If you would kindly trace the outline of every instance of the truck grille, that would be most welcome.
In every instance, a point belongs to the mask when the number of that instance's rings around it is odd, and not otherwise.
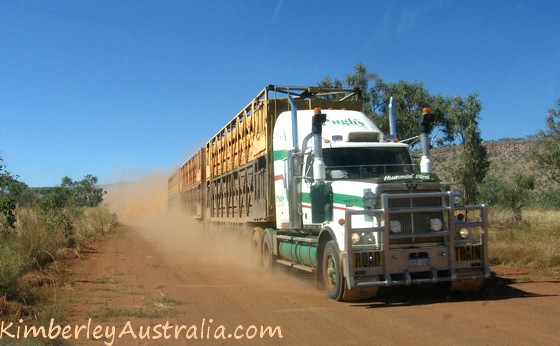
[[[437,219],[443,221],[443,227],[442,231],[448,230],[448,226],[447,217],[441,212],[411,210],[417,208],[442,207],[445,203],[445,198],[437,197],[420,197],[423,192],[441,192],[438,190],[422,190],[417,192],[415,196],[408,198],[389,198],[388,208],[390,212],[389,221],[399,221],[401,228],[401,232],[397,234],[390,234],[389,244],[395,247],[402,247],[407,245],[428,245],[427,243],[435,245],[443,244],[445,241],[445,236],[437,237],[431,237],[421,236],[421,234],[432,233],[431,226],[432,220]],[[389,194],[410,194],[410,191],[404,190],[396,191],[384,191]],[[408,208],[412,211],[407,212]],[[397,213],[390,213],[393,212],[400,211]]]

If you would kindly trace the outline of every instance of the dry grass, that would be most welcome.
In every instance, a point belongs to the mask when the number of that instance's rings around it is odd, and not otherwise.
[[[98,207],[94,208],[88,208],[83,210],[79,218],[74,221],[74,225],[78,242],[93,236],[107,234],[113,229],[117,222],[116,215],[104,207]]]
[[[525,266],[533,268],[542,273],[560,279],[560,211],[548,211],[528,210],[523,212],[523,221],[513,225],[511,212],[497,209],[492,209],[489,218],[491,223],[489,233],[489,254],[492,262],[512,266]]]
[[[2,234],[0,241],[0,296],[7,302],[26,305],[38,300],[36,286],[44,286],[45,280],[44,272],[47,264],[54,262],[65,254],[70,248],[75,247],[86,239],[96,236],[109,233],[117,223],[115,214],[109,211],[106,207],[100,206],[93,208],[87,208],[76,210],[64,209],[53,212],[46,212],[33,208],[16,208],[17,221],[14,229],[10,233]],[[0,316],[10,315],[11,310],[0,309]],[[43,278],[40,280],[30,280],[39,277]],[[8,307],[7,303],[2,307]]]

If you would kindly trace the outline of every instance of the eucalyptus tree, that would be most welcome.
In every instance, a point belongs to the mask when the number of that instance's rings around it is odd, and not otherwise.
[[[398,138],[409,142],[412,148],[417,147],[415,140],[419,133],[420,115],[424,107],[430,107],[434,116],[434,126],[435,132],[432,136],[432,145],[458,144],[464,149],[452,174],[457,181],[463,185],[465,201],[470,202],[476,200],[478,193],[478,186],[484,179],[489,167],[488,155],[482,141],[478,125],[479,116],[482,106],[477,94],[473,93],[466,98],[459,96],[447,97],[437,94],[431,94],[421,82],[408,82],[403,80],[389,83],[376,75],[368,72],[366,66],[360,63],[354,67],[354,72],[346,76],[345,83],[349,87],[359,88],[363,91],[364,113],[370,117],[383,132],[389,132],[389,121],[388,117],[390,97],[394,97]],[[320,83],[324,86],[342,85],[340,80],[327,77]],[[369,87],[369,80],[375,80],[373,87]]]
[[[487,152],[482,140],[478,124],[479,114],[482,108],[481,102],[478,99],[478,95],[474,93],[469,95],[466,99],[459,96],[455,96],[450,99],[449,109],[446,113],[446,134],[448,142],[457,140],[462,146],[463,151],[457,166],[452,173],[453,178],[462,184],[463,188],[465,202],[474,202],[478,197],[479,187],[484,180],[488,172],[490,165]]]
[[[546,118],[547,129],[539,132],[540,141],[540,145],[536,151],[534,156],[538,163],[547,171],[550,178],[557,183],[560,184],[560,98],[556,102],[556,109],[548,109],[548,115]]]

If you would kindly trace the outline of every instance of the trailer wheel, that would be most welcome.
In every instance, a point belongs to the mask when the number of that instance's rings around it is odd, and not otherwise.
[[[344,293],[344,280],[340,264],[339,253],[335,242],[331,239],[325,246],[322,264],[323,272],[323,279],[325,288],[329,296],[337,301],[341,301]]]
[[[262,264],[264,268],[268,271],[270,271],[273,269],[274,265],[275,258],[272,252],[272,243],[270,234],[266,231],[262,239],[262,249],[261,254]]]
[[[253,262],[258,264],[259,265],[263,264],[262,263],[261,257],[262,253],[262,243],[263,231],[261,228],[257,227],[258,228],[255,228],[252,235],[251,244],[251,254],[253,258]]]

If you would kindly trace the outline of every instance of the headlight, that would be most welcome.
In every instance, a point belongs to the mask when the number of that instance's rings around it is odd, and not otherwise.
[[[361,238],[359,234],[357,233],[352,233],[351,238],[353,246],[354,245],[358,244],[360,242]]]
[[[369,191],[365,193],[363,197],[364,208],[366,208],[371,209],[375,207],[376,201],[376,194],[373,192]]]
[[[390,221],[390,231],[394,233],[400,233],[401,231],[401,223],[399,221],[395,220],[394,221]]]
[[[435,218],[430,220],[430,229],[433,231],[441,231],[443,228],[443,224],[442,220],[438,218]]]
[[[467,228],[461,228],[459,232],[459,235],[461,239],[464,239],[468,238],[470,234],[470,230]]]
[[[375,238],[372,232],[362,232],[360,233],[352,233],[351,236],[352,245],[356,245],[360,244],[360,243],[364,245],[367,244],[374,244],[375,242]]]
[[[374,243],[375,241],[375,239],[373,233],[369,232],[367,232],[362,234],[362,238],[365,243]]]

